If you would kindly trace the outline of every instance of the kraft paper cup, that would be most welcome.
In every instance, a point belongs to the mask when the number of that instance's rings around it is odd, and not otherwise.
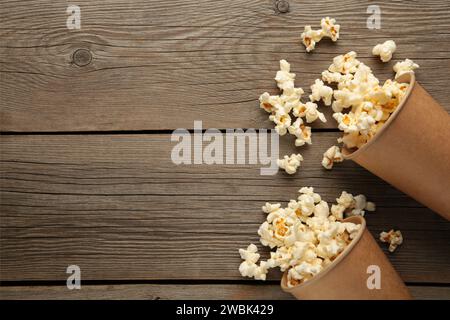
[[[399,77],[397,81],[410,83],[408,90],[400,104],[376,135],[367,143],[357,150],[350,150],[343,148],[344,158],[352,160],[397,188],[441,215],[450,221],[450,116],[415,80],[414,73],[408,73]]]
[[[352,216],[343,221],[356,223],[362,226],[357,235],[343,252],[328,266],[318,274],[311,279],[294,287],[290,288],[287,285],[287,270],[283,275],[281,282],[282,289],[300,300],[350,300],[359,299],[363,300],[376,299],[411,299],[411,295],[402,280],[394,269],[389,261],[367,229],[365,221],[361,216]],[[370,278],[376,268],[379,268],[380,282],[380,289],[373,288],[371,279]]]

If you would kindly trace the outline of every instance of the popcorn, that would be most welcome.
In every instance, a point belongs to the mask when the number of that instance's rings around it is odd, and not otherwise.
[[[326,18],[321,19],[321,26],[323,35],[327,37],[331,38],[332,41],[335,42],[339,39],[339,35],[340,25],[336,24],[336,20],[333,18],[326,17]]]
[[[373,49],[371,54],[380,56],[381,61],[386,62],[390,61],[392,57],[392,56],[396,49],[396,45],[394,41],[390,40],[387,41],[381,44],[377,44]]]
[[[314,192],[314,187],[304,187],[298,190],[300,194],[297,200],[291,200],[286,208],[281,208],[280,204],[266,203],[262,208],[264,212],[268,214],[266,219],[259,228],[258,233],[262,244],[271,248],[270,257],[267,261],[261,261],[257,264],[260,256],[255,245],[251,244],[245,249],[239,249],[240,256],[244,260],[238,268],[242,276],[251,277],[264,281],[269,270],[278,267],[282,271],[287,271],[288,281],[287,285],[291,287],[309,280],[319,273],[327,266],[332,263],[340,253],[344,251],[361,229],[361,226],[353,223],[337,221],[336,217],[331,214],[328,203],[322,200],[320,195]],[[360,196],[354,197],[344,191],[338,199],[340,204],[343,208],[362,205],[365,199]]]
[[[337,83],[346,82],[352,79],[353,77],[353,75],[349,73],[350,74],[342,74],[338,72],[331,72],[327,70],[326,70],[322,72],[322,80],[327,82],[328,83]]]
[[[344,55],[342,55],[338,56],[333,59],[333,63],[329,66],[328,70],[331,72],[338,72],[342,74],[355,73],[359,64],[360,64],[359,60],[356,59],[357,54],[353,51],[351,51]]]
[[[294,174],[297,170],[303,160],[303,157],[299,154],[293,154],[290,156],[285,155],[283,159],[278,159],[277,162],[278,166],[286,171],[286,173],[290,174]]]
[[[323,122],[326,122],[326,119],[323,113],[319,112],[317,109],[318,108],[317,104],[316,104],[312,102],[307,102],[305,105],[305,110],[304,114],[306,119],[306,122],[309,123],[313,122],[318,119],[319,119]]]
[[[239,251],[241,258],[247,262],[255,264],[253,263],[255,263],[259,260],[260,256],[257,252],[257,248],[256,245],[252,244],[251,244],[246,248],[248,249],[239,249]]]
[[[262,207],[262,211],[266,213],[271,213],[280,209],[281,205],[282,204],[276,203],[278,204],[272,204],[268,202]]]
[[[374,76],[370,68],[356,59],[356,53],[352,51],[344,55],[337,56],[333,59],[333,63],[326,71],[322,72],[322,78],[329,83],[334,82],[338,83],[338,89],[333,91],[334,100],[331,105],[334,112],[333,117],[338,123],[338,128],[345,133],[342,138],[338,139],[338,142],[343,143],[345,147],[349,149],[362,147],[366,143],[373,138],[385,122],[394,111],[400,103],[409,85],[406,83],[399,83],[390,79],[385,81],[384,85],[379,85],[379,80]],[[344,113],[344,109],[349,109],[351,110]],[[326,159],[325,164],[329,165]],[[400,71],[401,67],[396,68]]]
[[[285,135],[287,133],[287,129],[291,124],[292,119],[291,118],[288,112],[287,114],[284,109],[279,109],[275,112],[276,113],[269,116],[269,120],[273,121],[276,125],[275,127],[275,131],[281,136]]]
[[[388,247],[389,252],[394,252],[398,246],[402,244],[403,243],[403,239],[402,234],[400,230],[394,231],[394,229],[392,229],[388,232],[381,232],[380,235],[380,241],[385,243],[389,243],[389,249]]]
[[[302,43],[305,45],[307,53],[315,49],[315,44],[321,40],[323,36],[323,31],[321,30],[313,30],[310,25],[306,26],[305,25],[304,31],[301,35]]]
[[[327,17],[322,19],[321,20],[321,29],[313,30],[310,25],[305,26],[304,31],[301,35],[302,43],[305,45],[307,53],[315,49],[315,44],[321,41],[323,37],[329,37],[333,42],[337,41],[339,37],[340,25],[336,24],[336,20],[332,18]]]
[[[331,214],[338,220],[343,220],[344,214],[347,216],[353,216],[357,215],[364,216],[366,211],[375,211],[375,204],[372,202],[368,202],[366,196],[362,195],[362,194],[355,196],[345,191],[343,191],[340,197],[336,199],[337,204],[333,204],[331,208]]]
[[[333,90],[331,87],[324,85],[323,81],[319,80],[321,79],[316,79],[314,84],[311,87],[312,93],[309,97],[312,103],[313,102],[323,100],[325,105],[329,106],[330,104],[331,106],[331,101],[333,94]]]
[[[365,210],[372,212],[376,210],[376,206],[375,203],[369,201],[366,203]]]
[[[294,135],[296,136],[295,145],[297,146],[301,146],[305,144],[312,144],[311,139],[311,128],[307,126],[303,125],[303,122],[301,118],[297,118],[297,119],[288,129],[290,134]]]
[[[260,107],[266,111],[266,112],[271,113],[275,111],[281,107],[281,103],[280,98],[279,96],[271,96],[269,93],[265,92],[259,97],[260,105]]]
[[[341,162],[344,160],[339,147],[337,146],[332,146],[323,154],[322,165],[325,168],[329,170],[332,169],[334,163]]]
[[[412,60],[408,59],[403,60],[405,61],[397,62],[393,67],[394,72],[396,72],[395,78],[397,78],[403,74],[410,71],[414,71],[415,69],[419,68],[419,65],[415,63]]]
[[[289,90],[294,88],[295,73],[290,73],[290,65],[287,61],[283,59],[284,60],[280,60],[280,69],[276,74],[275,78],[274,78],[277,83],[277,86],[282,90]]]

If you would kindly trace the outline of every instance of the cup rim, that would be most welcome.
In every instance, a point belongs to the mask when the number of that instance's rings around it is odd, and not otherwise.
[[[410,84],[402,100],[396,110],[392,113],[388,119],[381,128],[372,139],[371,139],[361,147],[357,149],[349,149],[343,146],[341,151],[344,159],[353,159],[366,150],[377,141],[380,137],[388,128],[392,123],[401,111],[406,103],[416,83],[415,73],[411,71],[404,73],[395,79],[395,81],[403,83],[408,83]]]
[[[366,223],[365,219],[361,216],[352,216],[343,220],[342,222],[350,222],[362,225],[358,232],[356,236],[344,250],[344,251],[340,253],[334,261],[320,272],[309,280],[302,283],[293,287],[288,287],[286,283],[287,283],[287,278],[288,270],[284,271],[281,281],[281,286],[284,291],[289,293],[300,288],[304,288],[309,286],[318,281],[334,269],[352,250],[360,240],[362,236],[366,229]]]

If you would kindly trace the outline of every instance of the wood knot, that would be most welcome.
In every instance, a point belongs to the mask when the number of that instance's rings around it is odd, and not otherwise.
[[[289,2],[285,0],[278,0],[276,3],[276,8],[279,13],[287,13],[289,10]]]
[[[91,63],[92,59],[92,55],[90,51],[86,49],[78,49],[73,53],[73,57],[72,59],[74,64],[80,67],[86,66],[87,65]]]

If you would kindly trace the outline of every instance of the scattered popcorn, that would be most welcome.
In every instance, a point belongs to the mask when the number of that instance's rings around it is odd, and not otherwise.
[[[392,56],[396,49],[396,45],[394,41],[390,40],[388,40],[381,44],[377,44],[373,49],[371,54],[380,56],[381,61],[386,62],[390,61],[392,57]]]
[[[389,249],[388,247],[389,252],[394,252],[398,246],[402,244],[403,243],[403,239],[402,234],[400,230],[395,231],[392,229],[388,232],[381,232],[380,235],[380,241],[384,242],[385,243],[389,243]]]
[[[245,249],[239,249],[240,256],[244,260],[238,268],[242,276],[265,280],[269,269],[278,267],[282,271],[288,271],[288,286],[291,287],[309,280],[319,273],[334,260],[348,246],[358,233],[361,225],[347,222],[342,222],[330,213],[328,203],[322,200],[320,195],[314,192],[314,187],[304,187],[299,190],[298,200],[291,200],[286,208],[282,208],[279,203],[275,204],[267,203],[262,207],[263,211],[268,214],[265,221],[260,226],[258,232],[262,244],[271,248],[270,257],[267,261],[261,261],[257,264],[260,256],[255,245],[251,244]],[[344,191],[339,199],[340,206],[352,206],[354,202],[360,202],[364,199],[354,200],[353,196]]]
[[[325,81],[330,84],[331,83],[337,83],[346,82],[350,80],[352,80],[353,76],[352,74],[346,74],[344,75],[338,72],[331,72],[327,70],[326,70],[322,72],[322,80]]]
[[[311,87],[312,93],[309,97],[312,103],[313,102],[323,100],[325,105],[329,106],[330,104],[331,106],[331,101],[333,94],[333,90],[331,87],[324,85],[323,81],[319,80],[321,79],[316,79],[314,84]]]
[[[285,170],[287,174],[292,174],[296,173],[297,170],[303,160],[303,157],[299,154],[293,154],[290,156],[285,155],[283,159],[281,159],[277,160],[277,163],[280,168]]]
[[[360,64],[359,60],[356,59],[357,54],[353,51],[351,51],[344,55],[337,56],[333,59],[333,63],[329,66],[328,70],[331,72],[337,72],[342,74],[355,73],[359,64]]]
[[[331,38],[332,41],[335,42],[339,39],[339,35],[340,25],[336,24],[336,20],[333,18],[326,17],[326,18],[321,19],[321,25],[322,31],[324,36]]]
[[[248,249],[239,249],[239,252],[242,259],[248,262],[252,263],[256,263],[259,259],[260,255],[257,253],[257,249],[256,245],[252,244],[251,244],[246,248]]]
[[[337,146],[332,146],[323,154],[322,165],[325,168],[329,170],[332,169],[334,163],[341,162],[344,160],[339,147]]]
[[[393,67],[394,72],[396,72],[395,78],[397,78],[403,74],[410,71],[414,71],[415,69],[419,68],[419,65],[415,63],[412,60],[408,59],[403,60],[405,61],[397,62]]]
[[[327,121],[323,113],[322,113],[317,110],[318,108],[317,104],[316,104],[312,102],[306,102],[305,105],[305,110],[304,115],[306,119],[306,122],[309,123],[313,122],[318,119],[319,119],[323,122],[325,122]]]
[[[296,136],[295,145],[297,146],[301,146],[305,144],[312,144],[311,137],[311,127],[310,127],[303,125],[303,122],[301,118],[297,118],[297,119],[288,129],[290,134],[294,135]]]
[[[332,205],[331,210],[331,214],[338,220],[343,219],[345,213],[345,217],[358,215],[363,216],[365,215],[365,211],[375,211],[375,204],[372,202],[368,202],[365,196],[361,194],[353,197],[353,195],[344,191],[343,191],[340,197],[336,199],[337,204]]]
[[[332,18],[327,17],[322,19],[321,20],[321,29],[313,30],[310,25],[305,26],[304,31],[301,35],[302,43],[305,45],[307,53],[315,49],[315,44],[321,41],[323,37],[329,37],[335,43],[339,38],[340,25],[336,24],[336,20]]]
[[[277,83],[277,85],[280,89],[284,91],[284,90],[293,89],[294,87],[295,73],[290,73],[290,65],[287,61],[283,59],[284,60],[280,60],[280,69],[276,74],[275,78],[274,78]]]
[[[275,127],[275,131],[281,136],[285,135],[287,132],[288,127],[291,125],[292,120],[288,112],[287,114],[284,109],[278,109],[275,113],[269,116],[269,120],[273,121],[276,125]]]
[[[313,30],[310,25],[306,26],[305,25],[304,31],[301,35],[302,43],[305,45],[307,53],[315,49],[315,44],[321,40],[323,36],[323,31],[321,30]]]

